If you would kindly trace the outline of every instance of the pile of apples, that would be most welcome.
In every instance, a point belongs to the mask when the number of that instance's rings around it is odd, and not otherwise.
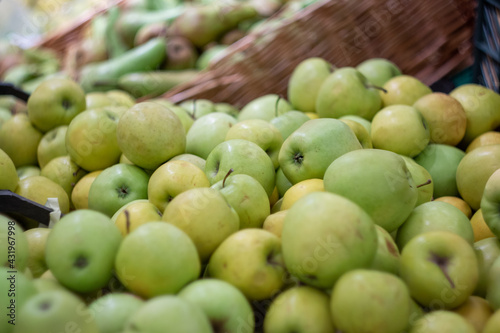
[[[448,94],[435,92],[415,77],[402,74],[396,65],[385,59],[369,59],[358,66],[335,68],[322,58],[308,58],[291,72],[287,98],[268,93],[241,107],[204,100],[188,100],[176,105],[162,98],[138,102],[121,90],[87,93],[69,78],[48,78],[30,95],[26,111],[2,116],[0,131],[0,186],[45,206],[49,198],[56,198],[58,204],[48,229],[31,220],[0,215],[0,283],[2,316],[1,333],[57,332],[191,332],[424,333],[492,333],[500,331],[500,137],[496,130],[500,123],[500,94],[474,83],[460,86]]]

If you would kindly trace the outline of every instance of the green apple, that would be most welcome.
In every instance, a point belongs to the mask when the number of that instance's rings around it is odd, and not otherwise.
[[[19,178],[19,180],[32,176],[39,176],[41,172],[40,168],[38,166],[30,165],[25,165],[27,166],[23,166],[16,169],[17,174]]]
[[[477,148],[465,155],[458,166],[456,173],[456,179],[457,187],[461,197],[468,203],[473,210],[479,210],[485,186],[489,178],[496,170],[500,168],[500,144],[496,144]]]
[[[370,332],[401,333],[408,325],[408,319],[411,313],[411,299],[409,289],[400,278],[392,274],[364,269],[355,269],[341,276],[333,288],[330,303],[331,313],[336,329],[343,332]]]
[[[447,231],[455,233],[465,239],[471,246],[474,242],[474,235],[472,227],[469,220],[457,207],[445,202],[435,201],[431,201],[423,204],[415,208],[403,224],[398,229],[396,240],[399,249],[402,250],[409,241],[418,235],[431,231]]]
[[[42,138],[37,148],[37,158],[40,168],[42,168],[51,160],[56,157],[63,156],[68,154],[65,142],[65,138],[68,126],[67,125],[63,125],[55,128],[45,133]]]
[[[193,241],[198,251],[199,256],[202,262],[206,262],[215,250],[225,239],[238,230],[240,226],[238,213],[233,209],[220,192],[212,188],[194,188],[189,190],[182,192],[171,201],[166,208],[163,214],[162,220],[174,225],[185,232]]]
[[[373,84],[381,87],[390,79],[394,77],[402,74],[400,69],[392,62],[386,59],[382,58],[370,58],[360,63],[356,68],[360,72]]]
[[[135,103],[135,99],[128,93],[122,90],[114,89],[106,92],[106,96],[110,98],[113,102],[113,105],[127,107],[127,108],[132,107]],[[89,108],[87,105],[87,109]]]
[[[121,114],[112,109],[102,108],[104,109],[90,109],[83,112],[76,116],[71,122],[67,130],[65,138],[66,148],[70,157],[80,166],[87,171],[92,171],[101,170],[118,163],[121,153],[117,140],[117,126]]]
[[[389,232],[396,230],[406,219],[414,208],[418,198],[418,190],[404,160],[399,155],[389,151],[374,149],[364,149],[350,152],[343,155],[331,163],[324,176],[324,186],[326,191],[341,195],[355,202],[369,214],[375,223],[381,226]]]
[[[33,125],[43,132],[47,132],[56,127],[63,125],[69,125],[72,119],[79,113],[86,109],[85,93],[78,83],[70,79],[64,78],[50,78],[41,83],[33,92],[29,97],[27,105],[29,118]]]
[[[66,214],[69,212],[70,204],[69,198],[65,190],[58,184],[46,177],[42,176],[32,176],[19,181],[18,187],[16,189],[15,193],[35,202],[42,205],[46,204],[48,198],[57,198],[60,210],[62,214]]]
[[[238,174],[246,174],[255,178],[264,188],[268,196],[271,196],[275,186],[275,169],[272,161],[265,151],[256,144],[247,140],[237,139],[221,142],[212,150],[206,160],[205,172],[209,180],[212,185],[224,179],[230,169],[233,169],[233,175]]]
[[[122,332],[128,319],[143,306],[145,302],[135,295],[128,293],[111,293],[103,296],[94,301],[88,306],[88,310],[92,313],[94,319],[98,327],[100,333],[117,333]]]
[[[160,221],[162,216],[161,211],[152,203],[145,199],[138,199],[140,200],[135,200],[123,206],[111,217],[111,221],[117,226],[123,236],[125,236],[141,225],[153,221]]]
[[[282,198],[288,189],[294,185],[288,180],[284,174],[282,168],[281,170],[281,167],[277,169],[276,174],[276,186],[278,190],[279,196],[281,198]]]
[[[209,333],[213,332],[212,327],[209,320],[200,307],[188,301],[176,296],[170,295],[162,295],[149,300],[140,308],[132,314],[125,323],[123,333],[163,333],[169,331],[179,333]]]
[[[19,177],[17,173],[16,167],[10,157],[0,148],[0,189],[15,191],[19,181]]]
[[[88,198],[88,204],[90,209],[99,211],[111,217],[119,208],[128,203],[135,200],[147,198],[147,192],[149,177],[146,172],[137,166],[125,164],[115,164],[101,172],[95,179],[90,187]]]
[[[211,256],[207,269],[208,276],[228,282],[237,288],[250,300],[261,300],[269,298],[279,292],[283,286],[286,274],[281,251],[281,240],[275,235],[265,230],[252,228],[241,230],[233,234],[224,240]]]
[[[211,101],[207,99],[195,99],[191,100],[186,100],[179,104],[179,106],[185,109],[188,113],[192,119],[196,120],[210,113],[216,112],[215,108],[215,104]]]
[[[303,282],[309,285],[320,288],[331,288],[339,277],[347,271],[357,268],[369,267],[374,258],[377,247],[377,233],[372,218],[360,207],[351,201],[341,196],[325,192],[313,192],[301,198],[289,209],[284,221],[281,235],[284,261],[289,272]]]
[[[257,98],[253,100],[244,106],[240,111],[238,116],[238,120],[241,121],[251,119],[261,119],[267,121],[269,121],[293,109],[292,105],[286,100],[275,94],[268,94]]]
[[[166,107],[154,102],[142,102],[135,105],[126,111],[120,118],[117,127],[116,132],[119,148],[130,161],[140,167],[153,170],[171,158],[177,155],[185,152],[186,144],[186,135],[181,122],[178,116]]]
[[[27,266],[32,273],[34,278],[40,277],[48,268],[46,263],[45,256],[45,251],[47,239],[52,229],[44,228],[31,228],[33,229],[26,230],[25,233],[27,240],[29,255],[28,259]]]
[[[37,294],[37,290],[32,280],[19,271],[14,271],[10,268],[4,266],[0,266],[0,291],[2,292],[2,296],[0,299],[0,304],[3,314],[2,319],[0,322],[0,329],[2,333],[13,333],[16,326],[21,325],[22,320],[20,314],[21,310],[27,302]]]
[[[326,294],[314,288],[307,286],[300,286],[286,290],[275,298],[269,307],[264,319],[264,331],[278,333],[294,332],[299,333],[323,333],[335,331],[331,317],[329,299]]]
[[[179,160],[189,162],[200,168],[201,170],[205,170],[206,161],[202,158],[193,154],[189,154],[187,153],[185,154],[181,154],[176,156],[169,160],[170,161],[174,161]]]
[[[181,290],[177,296],[197,306],[202,310],[209,320],[212,326],[214,332],[236,333],[241,332],[245,329],[249,332],[254,332],[254,316],[251,305],[240,290],[225,281],[213,279],[204,279],[193,282]]]
[[[350,151],[363,149],[355,135],[348,125],[341,121],[336,119],[328,119],[324,118],[311,120],[305,123],[285,140],[280,151],[279,158],[279,163],[282,170],[287,179],[293,184],[307,179],[316,178],[322,179],[328,166],[338,157]]]
[[[250,228],[261,228],[264,221],[270,213],[270,202],[266,192],[260,183],[254,178],[245,174],[239,174],[235,175],[231,175],[211,186],[220,192],[231,206],[235,209],[239,217],[239,229]]]
[[[448,144],[455,147],[464,137],[467,125],[467,118],[463,107],[456,99],[444,93],[437,92],[423,96],[414,103],[413,107],[421,113],[428,125],[430,133],[430,141],[434,143]]]
[[[5,108],[2,106],[0,106],[0,127],[2,126],[4,122],[11,118],[12,118],[13,115],[10,109]]]
[[[1,266],[8,267],[12,270],[17,270],[23,272],[28,267],[30,254],[29,253],[29,246],[26,234],[22,226],[10,217],[2,214],[0,214],[0,260]]]
[[[406,105],[391,105],[384,108],[378,112],[372,120],[371,131],[371,137],[374,148],[388,150],[403,155],[414,157],[423,151],[430,141],[430,133],[426,122],[422,115],[413,107]]]
[[[87,110],[92,109],[104,107],[114,105],[115,101],[111,98],[104,92],[89,92],[85,94],[86,108]]]
[[[487,275],[486,280],[486,299],[495,311],[500,309],[500,261],[498,257],[497,257],[491,266]]]
[[[332,65],[324,59],[317,57],[311,57],[300,62],[294,69],[289,79],[288,84],[287,93],[288,99],[293,107],[297,110],[304,112],[315,112],[316,108],[316,101],[318,93],[323,82],[330,74],[332,70]]]
[[[375,225],[377,233],[378,246],[376,252],[375,256],[371,264],[370,268],[376,270],[391,273],[395,275],[399,275],[399,269],[400,253],[399,249],[391,235],[383,228],[378,225]]]
[[[190,282],[195,280],[200,276],[201,264],[195,245],[188,235],[172,224],[158,221],[143,224],[126,236],[123,240],[118,251],[115,262],[115,272],[120,282],[130,291],[143,298],[149,298],[163,294],[175,294]]]
[[[433,197],[434,187],[434,183],[430,174],[426,169],[417,163],[416,163],[414,159],[404,155],[400,155],[405,161],[407,167],[411,174],[414,181],[417,186],[418,197],[416,205],[417,207],[423,203],[431,201]]]
[[[366,149],[369,148],[373,148],[373,146],[370,133],[369,133],[363,125],[358,122],[355,121],[350,119],[338,119],[345,123],[349,126],[356,136],[362,147],[362,148]]]
[[[341,120],[346,119],[355,121],[363,125],[369,134],[371,133],[371,121],[365,119],[359,116],[353,115],[346,115],[338,118]]]
[[[43,134],[32,125],[27,115],[23,113],[18,113],[4,123],[0,128],[0,148],[9,156],[16,167],[27,165],[37,165],[37,148],[42,138]]]
[[[113,274],[114,260],[122,239],[120,232],[107,216],[98,212],[84,209],[80,209],[64,216],[55,224],[46,241],[45,256],[47,266],[60,283],[72,290],[79,292],[87,292],[94,291],[105,286]]]
[[[177,161],[169,161],[157,168],[150,177],[148,185],[148,200],[152,203],[163,213],[169,202],[173,200],[179,194],[193,188],[210,187],[210,184],[203,170],[191,163],[186,161],[179,160]]]
[[[484,333],[495,333],[498,331],[498,327],[500,327],[500,310],[496,310],[486,323],[483,331],[481,332]]]
[[[91,313],[83,302],[75,295],[67,291],[59,290],[52,290],[43,292],[31,297],[19,311],[18,316],[23,319],[16,323],[13,333],[65,332],[71,331],[85,333],[98,333],[99,331],[96,323]]]
[[[191,127],[186,136],[186,152],[200,157],[206,159],[212,150],[219,144],[225,141],[226,135],[232,126],[237,122],[235,118],[227,114],[214,112],[201,117],[196,120]]]
[[[228,103],[216,103],[214,104],[215,112],[218,112],[225,113],[234,117],[237,118],[239,111],[236,107]]]
[[[283,140],[285,140],[292,133],[296,130],[302,125],[310,119],[306,114],[300,111],[291,110],[275,118],[271,119],[270,123],[279,130],[282,136]]]
[[[78,165],[67,155],[53,158],[47,165],[45,165],[41,170],[41,175],[51,180],[60,185],[66,192],[69,198],[75,185],[81,178],[88,173]]]
[[[468,321],[458,314],[450,311],[438,310],[426,314],[415,322],[409,333],[477,333],[475,329]]]
[[[496,237],[492,237],[483,239],[474,243],[474,248],[478,260],[479,272],[479,280],[475,290],[473,294],[481,297],[485,297],[486,295],[488,275],[491,267],[493,263],[500,255],[500,240]]]
[[[343,67],[333,71],[323,82],[317,94],[316,103],[316,111],[319,116],[323,118],[337,118],[347,115],[357,115],[370,121],[374,116],[382,107],[382,102],[378,91],[361,72],[352,67]]]
[[[195,120],[188,112],[187,110],[179,106],[177,106],[173,105],[168,107],[170,110],[178,116],[184,128],[185,132],[186,133],[187,133],[194,122]]]
[[[484,190],[480,204],[480,208],[482,212],[483,218],[485,222],[488,226],[491,231],[498,237],[500,237],[500,215],[499,211],[500,205],[500,169],[498,169],[489,177],[485,185]]]
[[[382,87],[386,90],[380,93],[384,107],[391,105],[406,105],[411,106],[420,98],[433,92],[430,88],[418,79],[412,76],[406,75],[398,75],[388,80]]]
[[[473,248],[464,238],[452,232],[444,231],[430,231],[419,235],[410,240],[402,250],[400,261],[400,275],[407,285],[413,298],[422,305],[432,310],[453,309],[465,302],[475,289],[479,278],[478,262]]]
[[[434,188],[433,191],[433,197],[437,198],[445,196],[459,196],[457,185],[456,176],[458,166],[465,155],[463,151],[453,146],[441,144],[429,144],[419,155],[415,156],[414,160],[428,171],[431,176]]]
[[[283,137],[280,132],[275,126],[268,122],[260,119],[249,119],[238,122],[231,127],[226,134],[225,141],[236,139],[241,139],[250,141],[255,143],[267,153],[271,159],[275,168],[279,167],[278,157],[283,141]]]
[[[466,114],[467,122],[466,132],[463,138],[463,144],[467,145],[476,137],[484,133],[496,129],[500,124],[500,117],[497,111],[500,107],[500,95],[494,91],[486,87],[476,84],[465,84],[456,88],[450,92],[450,96],[458,100],[463,107]]]

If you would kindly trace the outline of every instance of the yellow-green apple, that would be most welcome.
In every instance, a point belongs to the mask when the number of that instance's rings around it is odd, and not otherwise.
[[[306,195],[313,192],[324,191],[324,183],[322,179],[313,178],[311,179],[304,180],[295,184],[289,188],[286,192],[283,197],[283,201],[280,208],[282,210],[287,210],[292,207],[295,202]]]
[[[86,108],[86,110],[99,108],[114,105],[115,101],[108,96],[105,92],[89,92],[85,94]]]
[[[120,231],[123,237],[141,225],[153,221],[160,221],[162,216],[161,211],[156,206],[146,199],[139,199],[126,204],[119,209],[111,218]]]
[[[488,320],[491,316],[493,314],[493,310],[489,304],[484,298],[476,296],[470,296],[462,305],[452,310],[456,313],[460,315],[465,319],[475,328],[476,332],[482,332]]]
[[[235,333],[247,331],[254,332],[254,315],[250,304],[241,291],[229,283],[221,280],[213,279],[203,279],[191,283],[180,291],[178,295],[181,298],[199,307],[209,319],[214,333],[218,332]]]
[[[340,119],[340,120],[348,125],[354,133],[363,148],[373,148],[372,142],[370,134],[362,124],[354,120],[350,119]]]
[[[402,74],[401,71],[396,64],[386,59],[382,58],[371,58],[364,61],[357,65],[356,69],[360,72],[373,84],[378,86],[382,86],[390,79],[394,77]]]
[[[409,333],[477,333],[474,327],[465,319],[461,316],[451,311],[437,310],[438,311],[433,311],[426,314],[415,322]]]
[[[181,154],[176,156],[169,160],[170,161],[174,161],[179,160],[189,162],[195,165],[201,169],[201,170],[205,170],[206,160],[198,156],[192,154],[184,153],[186,154]]]
[[[279,130],[282,136],[283,140],[285,140],[292,133],[296,130],[302,125],[310,119],[307,115],[302,112],[294,110],[292,110],[272,119],[271,119],[270,123]]]
[[[228,131],[225,138],[225,141],[236,139],[241,139],[250,141],[255,143],[267,153],[271,159],[275,168],[279,167],[278,157],[283,141],[283,137],[278,129],[267,121],[260,119],[247,119],[239,122],[233,125]]]
[[[466,114],[461,104],[454,98],[444,93],[436,92],[424,96],[417,100],[413,105],[422,115],[426,121],[430,132],[430,141],[436,143],[447,144],[453,146],[457,145],[463,138],[465,134],[467,123],[467,119]]]
[[[52,229],[46,228],[33,228],[25,231],[28,246],[29,254],[28,259],[27,266],[32,273],[34,278],[38,278],[48,269],[45,258],[45,252],[46,242],[49,235]]]
[[[19,178],[19,180],[32,176],[39,176],[41,172],[40,168],[38,166],[30,165],[25,165],[27,166],[23,166],[16,169],[17,174]]]
[[[361,72],[352,67],[342,67],[333,71],[322,83],[317,93],[316,102],[316,113],[323,118],[337,118],[347,115],[355,115],[360,116],[370,121],[374,116],[382,107],[382,101],[378,91]]]
[[[185,152],[186,144],[186,135],[181,122],[178,116],[166,107],[154,102],[144,102],[136,104],[125,112],[120,118],[117,127],[116,132],[119,148],[130,161],[140,167],[153,170],[171,158],[177,155]]]
[[[491,266],[488,272],[486,282],[486,298],[491,306],[495,311],[500,309],[500,260],[498,256]]]
[[[37,150],[37,155],[38,165],[42,168],[51,160],[56,157],[63,156],[68,154],[66,147],[65,138],[68,126],[67,125],[63,125],[55,128],[45,133],[42,138],[38,145]]]
[[[225,141],[216,146],[210,153],[206,160],[205,172],[209,180],[212,185],[224,179],[230,169],[233,169],[233,175],[238,174],[246,174],[256,179],[264,188],[268,196],[271,196],[275,186],[275,169],[272,161],[265,151],[256,144],[247,140],[237,139]]]
[[[447,203],[436,201],[432,201],[423,204],[415,208],[404,222],[398,229],[396,240],[399,249],[402,250],[409,241],[418,235],[431,231],[447,231],[452,232],[462,237],[471,245],[474,243],[474,235],[472,227],[469,220],[459,209],[452,205]]]
[[[371,121],[370,121],[359,116],[353,115],[346,115],[339,118],[341,120],[352,120],[357,122],[364,126],[369,134],[371,133]]]
[[[300,62],[294,69],[289,79],[287,89],[287,97],[294,109],[304,112],[315,112],[316,108],[316,101],[319,90],[323,82],[330,74],[332,70],[332,65],[323,58],[315,57],[310,57]]]
[[[411,174],[414,181],[417,186],[418,197],[416,207],[423,203],[431,201],[433,197],[434,187],[432,177],[428,171],[423,167],[417,163],[416,163],[414,159],[404,155],[400,155],[405,161],[407,167]]]
[[[114,89],[106,92],[107,97],[111,98],[114,103],[113,104],[118,106],[131,107],[135,104],[135,99],[128,93],[122,90]]]
[[[145,302],[145,304],[132,314],[125,323],[123,333],[143,332],[156,333],[171,331],[176,332],[210,333],[214,332],[208,318],[200,307],[192,303],[177,296],[171,295],[161,295]]]
[[[13,272],[12,269],[4,266],[0,266],[0,273],[2,277],[0,280],[0,289],[3,294],[0,300],[0,305],[2,308],[3,314],[3,318],[0,322],[0,330],[4,333],[12,333],[17,326],[20,325],[23,320],[19,312],[29,300],[37,294],[37,290],[32,280],[20,271]]]
[[[87,292],[94,291],[105,286],[113,274],[114,260],[122,239],[119,229],[113,224],[109,217],[99,212],[84,209],[80,209],[63,216],[53,227],[46,241],[45,257],[48,268],[61,284],[70,289],[79,292]]]
[[[184,128],[185,132],[186,133],[187,133],[194,122],[194,118],[189,114],[187,110],[179,106],[177,106],[173,105],[168,107],[170,110],[178,116]]]
[[[475,242],[473,246],[475,251],[478,262],[479,270],[479,280],[475,289],[474,294],[481,297],[485,297],[487,288],[488,276],[491,266],[500,255],[500,240],[496,237],[491,237]]]
[[[201,271],[201,264],[195,245],[188,235],[172,224],[159,221],[153,221],[140,226],[125,237],[120,246],[115,262],[115,272],[120,282],[130,291],[143,298],[150,298],[164,294],[174,294],[181,290],[184,286],[198,278]]]
[[[476,148],[483,146],[489,145],[500,144],[500,132],[494,131],[488,131],[478,136],[469,144],[464,152],[468,153]]]
[[[19,312],[18,317],[23,319],[18,322],[14,328],[13,333],[57,332],[64,332],[71,330],[75,332],[88,333],[98,333],[99,331],[96,323],[91,313],[83,301],[76,295],[66,290],[53,290],[40,293],[29,298]]]
[[[461,197],[468,203],[473,210],[479,210],[485,186],[489,178],[496,170],[500,168],[500,144],[494,145],[480,147],[466,154],[460,162],[456,172],[456,179],[457,187]]]
[[[355,269],[341,276],[333,288],[330,301],[330,307],[333,320],[336,329],[343,332],[373,332],[400,333],[407,327],[411,309],[410,303],[411,299],[409,289],[400,278],[392,274],[364,269]]]
[[[29,118],[33,125],[43,132],[46,132],[56,127],[63,125],[69,125],[72,119],[79,113],[86,109],[85,93],[78,83],[70,79],[64,78],[50,78],[41,83],[33,92],[29,97],[27,105]]]
[[[335,332],[330,312],[329,297],[323,292],[308,286],[300,286],[298,287],[290,288],[279,295],[273,300],[266,313],[263,324],[265,332],[285,333],[285,332],[308,333]]]
[[[140,298],[130,293],[120,293],[115,293],[107,294],[93,301],[88,307],[89,312],[91,313],[96,323],[100,333],[111,333],[122,332],[128,319],[143,306],[145,302]]]
[[[438,201],[440,201],[449,203],[453,205],[459,209],[470,219],[472,216],[472,211],[469,205],[462,199],[458,197],[452,196],[443,196],[445,197],[440,197],[436,199],[433,200]]]
[[[276,212],[267,216],[262,226],[263,229],[268,231],[274,234],[280,238],[281,238],[284,220],[288,211],[289,210],[283,210]]]
[[[231,104],[222,102],[218,102],[220,103],[214,103],[215,112],[219,112],[228,114],[236,118],[237,118],[239,111],[239,109],[235,106]]]
[[[11,118],[12,118],[13,115],[10,109],[5,108],[2,106],[0,106],[0,127],[2,126],[4,122]]]
[[[432,310],[453,309],[464,303],[473,292],[479,279],[479,273],[478,262],[473,247],[462,237],[452,232],[446,231],[430,231],[419,235],[410,240],[402,250],[400,260],[400,275],[410,289],[411,296],[420,304]]]
[[[69,198],[70,198],[74,187],[81,178],[88,173],[78,165],[67,155],[54,158],[41,169],[41,175],[53,181],[61,186],[66,192]]]
[[[400,253],[399,249],[391,235],[383,228],[378,225],[375,225],[377,233],[378,246],[376,252],[375,256],[371,264],[370,268],[376,270],[391,273],[395,275],[399,275],[399,269]]]
[[[493,130],[500,125],[500,117],[497,111],[500,107],[500,95],[494,91],[486,87],[476,84],[465,84],[456,88],[450,92],[450,95],[459,101],[462,105],[465,111],[467,119],[467,126],[465,134],[461,144],[467,145],[478,136],[486,132]]]
[[[89,208],[88,201],[89,194],[90,188],[93,182],[102,171],[103,170],[98,170],[89,173],[83,176],[75,185],[71,194],[71,202],[76,209],[85,209]]]
[[[50,279],[39,277],[40,278],[35,278],[32,280],[36,288],[39,293],[46,291],[53,290],[69,290],[64,287],[54,278],[55,279]]]
[[[18,113],[4,123],[0,128],[0,148],[9,156],[16,167],[27,165],[37,165],[37,148],[42,138],[43,134],[31,124],[27,115],[23,113]]]
[[[239,217],[239,229],[250,228],[261,228],[265,220],[270,213],[270,200],[261,184],[254,178],[245,174],[239,174],[235,175],[231,175],[211,186],[214,189],[218,190],[225,198],[229,204],[237,213]]]
[[[283,172],[283,171],[280,166],[276,171],[276,187],[278,191],[279,197],[282,198],[288,189],[294,185],[286,178],[286,177]]]
[[[0,189],[15,191],[19,181],[19,177],[16,168],[13,161],[1,148],[0,150]]]
[[[184,108],[193,119],[196,120],[201,117],[210,113],[216,112],[215,108],[215,104],[211,101],[207,99],[194,99],[190,100],[186,100],[179,104],[180,107]]]
[[[88,204],[90,209],[99,211],[111,217],[119,208],[128,203],[135,200],[147,198],[147,190],[149,178],[148,174],[143,170],[135,165],[121,164],[116,164],[107,168],[100,173],[91,184],[88,196]]]
[[[261,96],[253,100],[244,106],[240,111],[238,116],[238,120],[241,121],[249,119],[261,119],[267,121],[269,121],[289,111],[293,110],[292,105],[286,100],[275,94],[266,94],[268,95]]]
[[[485,186],[480,205],[480,211],[481,209],[484,221],[496,237],[500,237],[500,214],[499,210],[500,206],[500,169],[494,171],[488,179]]]
[[[194,188],[210,187],[210,183],[203,170],[191,163],[186,161],[179,160],[177,161],[168,161],[156,169],[150,177],[148,185],[148,200],[152,203],[162,212],[164,211],[170,201],[172,201],[175,197],[181,193]]]
[[[211,257],[207,268],[208,276],[228,282],[236,287],[250,300],[262,300],[271,297],[280,291],[283,286],[285,280],[286,274],[281,251],[281,240],[273,234],[265,230],[253,228],[241,230],[233,234],[224,240],[220,246],[215,250]]]
[[[414,208],[418,198],[418,190],[404,160],[399,155],[389,151],[374,149],[364,149],[350,152],[341,156],[331,163],[325,174],[324,185],[326,191],[344,196],[357,204],[369,214],[375,223],[383,227],[389,232],[396,230],[406,219]]]
[[[88,171],[92,171],[101,170],[119,162],[121,151],[118,145],[116,131],[119,120],[121,114],[112,109],[102,108],[104,109],[89,109],[77,115],[69,124],[65,138],[66,147],[69,155],[79,166]]]
[[[322,179],[328,166],[338,157],[350,151],[363,149],[355,135],[348,125],[337,119],[332,119],[322,118],[308,121],[290,135],[284,142],[280,151],[279,158],[279,163],[282,170],[287,179],[293,184],[295,184],[303,180],[314,178],[318,178]]]
[[[236,119],[233,117],[223,113],[211,113],[201,117],[196,120],[191,127],[186,136],[186,152],[200,157],[206,159],[212,150],[219,144],[224,141],[225,141],[226,135],[230,128],[236,124]]]
[[[494,313],[489,319],[486,324],[482,333],[495,333],[497,332],[499,327],[500,327],[500,310],[498,310],[494,312]]]
[[[120,156],[119,163],[123,163],[127,164],[134,165],[133,161],[132,163],[123,153]]]
[[[347,271],[357,268],[369,267],[375,255],[377,248],[377,233],[372,219],[362,208],[351,201],[339,195],[326,192],[313,192],[300,199],[289,209],[284,221],[281,235],[284,261],[289,272],[303,282],[309,285],[320,288],[331,288],[339,277]]]
[[[172,200],[167,206],[163,214],[162,220],[176,226],[187,234],[193,241],[197,249],[200,258],[202,262],[206,262],[218,246],[228,237],[239,229],[239,216],[220,192],[212,188],[194,188],[181,193]]]
[[[400,75],[392,78],[385,82],[383,86],[385,91],[381,91],[380,93],[384,107],[391,105],[399,105],[401,104],[411,106],[420,98],[433,92],[430,88],[418,79],[412,76],[406,75]]]
[[[32,176],[19,181],[18,186],[14,192],[26,198],[42,205],[46,204],[48,198],[57,198],[60,210],[62,214],[66,214],[69,212],[70,204],[69,198],[65,190],[58,184],[46,177],[42,176]]]
[[[430,138],[430,134],[428,126],[424,118],[414,107],[406,105],[392,105],[385,107],[376,114],[372,121],[371,130],[371,136],[373,147],[375,148],[387,150],[403,155],[414,157],[423,151],[429,143]]]
[[[434,185],[433,196],[435,199],[443,196],[459,196],[456,179],[456,173],[458,166],[465,154],[462,150],[452,146],[441,144],[429,144],[421,153],[414,158],[416,162],[427,170],[431,176]]]
[[[6,215],[0,214],[0,237],[2,237],[0,240],[0,266],[8,267],[12,270],[16,270],[24,272],[29,263],[29,249],[27,237],[22,226],[13,219]]]

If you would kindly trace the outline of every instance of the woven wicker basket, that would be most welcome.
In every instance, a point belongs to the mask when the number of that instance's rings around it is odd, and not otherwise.
[[[287,83],[293,68],[308,57],[322,57],[336,66],[355,66],[367,58],[380,57],[394,61],[405,74],[413,75],[430,85],[456,69],[472,64],[472,38],[473,34],[475,2],[470,0],[373,0],[355,1],[343,0],[331,1],[317,2],[284,21],[278,27],[248,35],[231,46],[226,55],[189,83],[180,85],[162,96],[174,102],[190,99],[206,98],[216,102],[226,102],[240,107],[260,96],[271,93],[286,96]]]

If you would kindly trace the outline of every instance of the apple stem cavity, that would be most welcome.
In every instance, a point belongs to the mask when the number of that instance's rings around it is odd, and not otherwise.
[[[79,268],[85,268],[88,264],[88,262],[86,258],[82,256],[79,256],[74,263],[73,266]]]
[[[422,187],[426,185],[428,185],[432,183],[432,181],[433,180],[429,179],[427,181],[423,183],[416,186],[416,188],[418,188]]]
[[[295,163],[298,164],[302,164],[303,162],[304,157],[302,153],[298,152],[294,155],[294,157],[293,158]]]
[[[226,320],[224,319],[211,319],[210,322],[211,325],[214,333],[221,333],[226,332],[225,323],[226,325]]]
[[[226,180],[231,173],[234,172],[234,169],[232,168],[231,167],[225,176],[223,180],[222,187],[223,189],[225,186],[225,184]]]
[[[121,198],[125,198],[128,194],[128,188],[124,185],[123,185],[118,188],[117,189],[118,197]]]
[[[453,281],[449,275],[447,270],[449,262],[449,258],[444,257],[438,255],[434,253],[431,253],[431,257],[429,260],[434,263],[439,267],[450,284],[451,288],[455,288],[455,285]]]
[[[366,85],[365,83],[365,86],[367,89],[371,88],[379,90],[385,93],[389,92],[388,91],[382,87],[367,83]]]
[[[45,301],[46,302],[42,302],[39,307],[40,307],[40,310],[45,311],[49,310],[51,308],[51,304],[49,302]]]
[[[71,101],[67,99],[63,99],[62,101],[62,105],[65,110],[68,110],[71,106]]]

